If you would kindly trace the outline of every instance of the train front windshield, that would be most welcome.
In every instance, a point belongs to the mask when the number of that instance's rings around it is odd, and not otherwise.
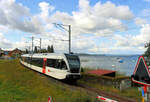
[[[69,64],[70,70],[74,72],[76,70],[78,72],[79,72],[80,66],[80,61],[78,56],[74,55],[72,55],[66,54],[66,58],[67,58]]]

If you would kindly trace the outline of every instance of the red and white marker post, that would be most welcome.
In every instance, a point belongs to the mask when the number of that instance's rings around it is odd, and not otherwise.
[[[50,95],[48,98],[48,102],[53,102],[52,99],[52,97]]]
[[[98,101],[99,100],[101,102],[119,102],[114,100],[101,96],[98,96],[96,97]]]

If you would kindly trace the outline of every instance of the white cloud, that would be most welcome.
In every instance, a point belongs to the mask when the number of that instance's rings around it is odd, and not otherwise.
[[[49,13],[53,11],[55,8],[54,6],[49,5],[49,3],[45,2],[41,2],[40,1],[39,6],[41,10],[41,15],[40,13],[41,18],[47,21],[48,17],[49,17]]]
[[[29,8],[26,7],[19,3],[16,3],[15,0],[0,0],[0,25],[2,25],[8,27],[10,29],[21,30],[19,31],[34,33],[40,33],[43,31],[40,29],[43,29],[39,20],[35,20],[35,17],[32,17],[29,11]]]
[[[0,33],[0,48],[11,48],[12,46],[11,42],[4,37],[2,33]]]
[[[99,3],[101,2],[96,3],[96,5],[94,7],[94,12],[98,14],[95,15],[102,17],[101,16],[109,18],[111,17],[112,18],[125,20],[129,20],[133,18],[133,15],[128,6],[117,6],[111,2],[109,1],[103,4]]]
[[[6,28],[9,28],[19,30],[23,32],[28,32],[41,35],[47,37],[47,39],[43,39],[42,42],[42,46],[45,48],[49,45],[53,44],[56,51],[68,52],[68,42],[64,42],[57,40],[50,41],[49,39],[63,39],[67,40],[68,38],[68,32],[62,31],[54,27],[52,23],[56,22],[57,23],[70,24],[72,27],[72,50],[76,52],[85,52],[104,53],[108,52],[110,53],[111,51],[118,50],[118,48],[123,49],[123,47],[130,48],[132,47],[127,47],[129,43],[129,46],[138,46],[143,43],[145,36],[144,38],[146,32],[141,30],[141,35],[134,36],[128,35],[124,36],[118,35],[114,35],[114,40],[117,40],[116,45],[114,44],[110,44],[106,46],[101,45],[95,41],[96,37],[112,37],[115,30],[116,31],[121,31],[126,30],[126,28],[123,23],[122,21],[125,21],[132,20],[134,16],[128,6],[122,5],[116,5],[113,3],[109,1],[105,3],[97,2],[95,5],[91,6],[89,0],[79,0],[79,10],[75,11],[74,11],[70,14],[66,12],[56,11],[55,13],[55,7],[46,2],[41,2],[39,3],[40,13],[33,15],[30,12],[29,8],[26,7],[21,4],[15,2],[15,0],[4,0],[0,1],[0,28],[2,24],[2,26],[6,26]],[[18,47],[19,48],[23,49],[26,45],[24,41],[24,40],[20,42],[13,42],[12,44],[7,40],[2,42],[7,42],[7,44],[2,44],[5,45],[9,45],[9,47],[14,48]],[[90,34],[93,37],[88,37],[84,35]],[[141,41],[137,42],[133,41],[137,41],[138,38]],[[74,39],[76,38],[80,38],[80,40]],[[135,19],[137,20],[137,22],[142,21]],[[148,29],[144,27],[143,29]],[[1,46],[4,47],[5,49],[5,46]],[[142,37],[142,39],[139,38]]]
[[[137,17],[136,19],[135,17],[135,24],[140,25],[146,24],[147,22],[147,20]]]
[[[98,36],[108,36],[112,35],[113,32],[117,30],[117,31],[121,31],[126,29],[127,28],[123,25],[122,20],[131,20],[133,17],[133,15],[128,6],[117,6],[111,2],[107,2],[103,4],[99,2],[97,3],[93,6],[90,5],[88,0],[79,0],[79,10],[77,11],[73,11],[71,15],[65,12],[62,12],[58,11],[52,15],[51,15],[49,20],[52,22],[52,21],[57,22],[61,22],[65,24],[71,24],[72,26],[72,34],[77,36],[81,34],[92,34]]]
[[[99,52],[99,48],[95,46],[96,47],[90,48],[88,50],[89,52],[98,53]]]
[[[110,2],[103,3],[103,4],[99,2],[97,3],[93,6],[90,5],[89,0],[79,0],[79,10],[77,11],[72,11],[71,15],[66,12],[62,12],[58,11],[54,12],[55,7],[46,2],[41,2],[39,3],[39,7],[41,11],[39,14],[33,15],[30,12],[29,8],[26,7],[19,3],[16,3],[15,0],[1,0],[0,3],[0,25],[3,25],[13,29],[36,34],[41,34],[46,32],[49,30],[53,30],[53,28],[51,25],[52,28],[47,28],[50,23],[57,22],[61,22],[65,24],[71,24],[73,29],[72,30],[72,34],[73,36],[77,36],[81,34],[93,34],[97,36],[110,36],[114,31],[118,30],[120,31],[125,30],[125,26],[123,25],[122,20],[129,20],[133,18],[133,15],[128,6],[118,6]]]
[[[140,15],[141,15],[146,18],[149,17],[150,13],[150,9],[143,9]]]
[[[145,43],[149,41],[150,41],[150,33],[149,35],[150,29],[150,25],[148,24],[144,24],[146,25],[143,25],[140,31],[140,34],[136,35],[124,35],[126,36],[116,35],[112,38],[115,40],[116,40],[116,46],[117,46],[120,47],[118,46],[125,47],[140,47],[144,46]]]

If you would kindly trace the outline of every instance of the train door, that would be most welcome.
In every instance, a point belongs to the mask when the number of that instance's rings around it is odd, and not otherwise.
[[[32,62],[32,55],[28,57],[28,62],[29,68],[31,68]]]
[[[57,76],[61,78],[65,78],[67,73],[67,66],[64,60],[62,59],[57,60],[57,64],[56,62],[57,68],[56,66],[57,70]]]
[[[47,75],[49,75],[58,79],[64,79],[66,77],[67,67],[67,66],[64,60],[60,59],[47,59],[47,63],[46,68]]]
[[[31,58],[30,60],[30,57],[26,57],[27,68],[28,66],[30,68],[31,67],[30,62]]]

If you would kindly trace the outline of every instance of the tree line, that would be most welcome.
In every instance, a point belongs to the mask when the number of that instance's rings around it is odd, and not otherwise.
[[[49,45],[48,44],[47,49],[38,49],[38,47],[36,46],[34,47],[34,51],[32,52],[37,53],[54,53],[54,48],[52,44],[51,46]],[[29,53],[29,51],[30,50],[26,49],[25,53]]]

